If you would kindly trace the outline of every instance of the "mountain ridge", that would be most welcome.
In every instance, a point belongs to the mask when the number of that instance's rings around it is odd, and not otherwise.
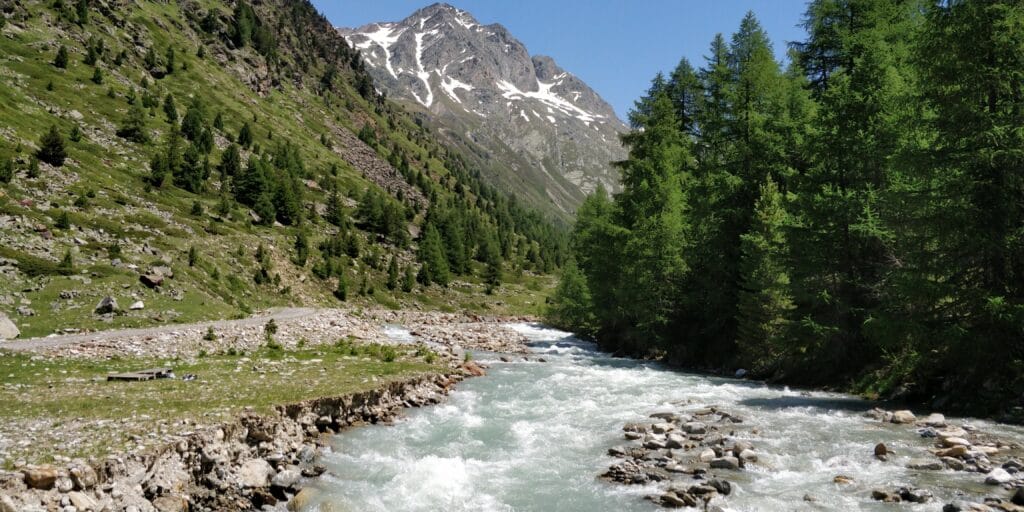
[[[584,197],[599,186],[616,191],[619,177],[611,163],[626,156],[618,137],[628,129],[607,102],[584,81],[560,67],[552,56],[530,54],[525,45],[500,23],[484,25],[466,11],[442,2],[419,9],[399,22],[374,22],[355,29],[339,28],[339,32],[360,53],[367,68],[383,92],[420,115],[454,143],[468,150],[493,184],[509,188],[535,206],[545,207],[567,218]]]

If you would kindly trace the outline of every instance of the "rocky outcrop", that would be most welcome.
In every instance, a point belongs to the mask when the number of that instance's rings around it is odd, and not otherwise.
[[[333,131],[339,143],[335,146],[334,151],[371,181],[395,197],[401,196],[424,207],[429,206],[429,202],[419,189],[407,182],[398,170],[385,160],[371,147],[361,140],[350,131],[344,128],[338,128]]]
[[[322,475],[327,469],[317,463],[318,446],[324,433],[333,433],[351,426],[392,421],[402,408],[428,405],[440,402],[465,373],[461,372],[450,375],[431,375],[390,383],[376,389],[338,397],[316,399],[279,407],[272,415],[244,414],[231,423],[199,431],[172,445],[148,452],[113,456],[95,464],[77,462],[66,468],[46,466],[28,468],[16,473],[0,473],[0,510],[15,510],[21,512],[42,512],[52,510],[107,510],[147,512],[194,511],[232,511],[253,510],[286,502],[299,491],[303,479]]]
[[[0,340],[11,339],[17,338],[21,333],[17,327],[4,313],[0,312]]]

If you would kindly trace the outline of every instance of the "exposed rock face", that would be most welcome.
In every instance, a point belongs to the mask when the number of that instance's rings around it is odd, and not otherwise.
[[[610,106],[584,82],[559,67],[551,57],[530,55],[524,45],[499,24],[482,25],[468,13],[446,4],[435,4],[417,11],[399,23],[374,23],[355,29],[339,29],[349,42],[360,50],[377,84],[391,97],[402,101],[412,109],[426,114],[427,119],[454,143],[468,148],[476,163],[496,185],[508,187],[535,204],[565,213],[573,211],[585,195],[601,185],[612,191],[618,188],[618,174],[609,163],[625,157],[618,135],[627,129]]]

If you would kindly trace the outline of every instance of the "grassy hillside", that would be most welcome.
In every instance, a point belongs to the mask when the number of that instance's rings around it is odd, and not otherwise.
[[[341,295],[348,301],[448,309],[537,312],[551,283],[545,275],[564,259],[564,235],[541,217],[480,182],[479,174],[461,163],[468,159],[439,145],[431,133],[375,91],[357,56],[307,2],[270,1],[254,6],[209,1],[141,2],[93,1],[7,4],[0,34],[0,173],[10,168],[14,175],[0,187],[0,306],[28,337],[62,330],[141,325],[243,315],[268,306],[294,304],[337,305]],[[440,287],[421,271],[418,234],[437,225],[451,277]],[[37,160],[42,138],[53,126],[62,137],[67,158],[61,167]],[[240,146],[241,170],[232,176],[219,165],[246,125],[253,143]],[[253,175],[264,178],[263,196],[274,206],[269,216],[260,200],[248,201],[239,191]],[[95,314],[96,303],[110,295],[119,305],[113,314]],[[174,274],[153,289],[140,282],[141,274]],[[124,135],[132,115],[141,112],[141,138]],[[178,119],[168,120],[166,98],[172,98]],[[54,64],[63,46],[68,54],[65,68]],[[194,138],[187,135],[190,121],[200,130]],[[345,294],[336,294],[341,278],[348,286]],[[153,170],[172,162],[163,176]],[[144,309],[128,309],[139,300]]]

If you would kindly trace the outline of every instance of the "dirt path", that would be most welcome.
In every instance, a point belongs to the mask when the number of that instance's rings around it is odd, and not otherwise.
[[[229,320],[206,321],[187,324],[171,324],[157,327],[124,329],[100,331],[87,333],[51,336],[4,342],[0,342],[0,349],[20,351],[27,351],[52,348],[127,337],[144,337],[170,333],[176,331],[201,327],[212,326],[216,329],[222,329],[228,327],[237,327],[261,325],[272,319],[279,321],[299,319],[313,315],[318,311],[314,308],[281,308],[271,310],[267,313],[242,319]]]

